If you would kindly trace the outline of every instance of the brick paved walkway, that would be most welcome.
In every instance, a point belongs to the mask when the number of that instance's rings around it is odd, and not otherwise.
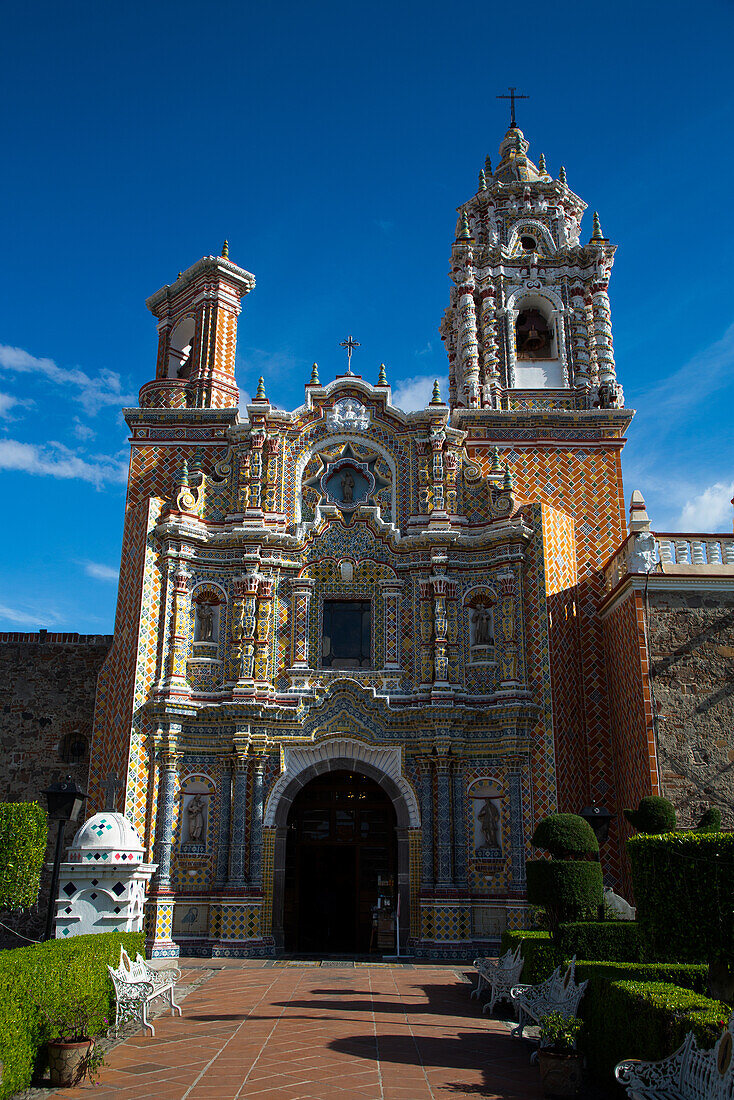
[[[182,1003],[184,1018],[157,1017],[155,1039],[136,1034],[112,1050],[98,1085],[46,1093],[61,1100],[94,1096],[96,1100],[231,1100],[422,1100],[466,1097],[511,1100],[533,1100],[542,1096],[537,1068],[529,1065],[529,1046],[512,1038],[504,1024],[483,1015],[459,972],[446,967],[266,965],[243,964],[216,971],[188,970],[184,979],[199,980]]]

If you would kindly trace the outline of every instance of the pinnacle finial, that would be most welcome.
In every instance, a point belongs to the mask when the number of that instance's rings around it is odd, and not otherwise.
[[[177,280],[181,278],[182,274],[182,273],[180,270],[177,275]]]
[[[388,385],[386,373],[386,368],[384,363],[380,364],[378,379],[378,386],[386,386]]]
[[[567,186],[567,182],[565,166],[560,167],[558,179],[560,183]]]
[[[539,157],[538,165],[538,169],[541,174],[547,174],[546,161],[543,153],[541,153]]]
[[[257,389],[254,400],[257,401],[267,401],[264,383],[264,378],[261,376],[258,381]]]
[[[479,173],[479,191],[483,191],[487,189],[487,183],[485,169],[481,169]]]
[[[497,473],[502,471],[502,467],[499,456],[499,449],[495,446],[491,453],[491,473]]]
[[[469,227],[467,211],[463,209],[461,219],[461,227],[458,235],[457,240],[467,240],[471,239],[471,235]]]
[[[186,459],[184,459],[183,462],[180,475],[180,482],[181,486],[189,486],[189,474],[188,463]]]
[[[503,490],[510,492],[514,489],[514,483],[512,475],[508,465],[505,463],[504,471]]]
[[[440,391],[440,387],[438,379],[434,380],[432,398],[431,396],[430,404],[433,405],[443,404]]]
[[[593,215],[593,223],[592,240],[604,240],[604,238],[601,227],[598,212],[595,211]]]
[[[222,246],[221,256],[224,258],[228,258],[229,254],[229,248],[228,241],[229,240],[225,239]]]
[[[485,175],[488,177],[492,175],[492,167],[491,158],[488,153],[485,158],[485,167],[484,165]]]
[[[318,365],[315,361],[312,366],[311,376],[309,383],[311,385],[319,385],[320,383],[318,372]]]

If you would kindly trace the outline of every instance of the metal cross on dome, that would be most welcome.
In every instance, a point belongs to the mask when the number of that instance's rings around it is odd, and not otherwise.
[[[499,95],[495,97],[499,99],[509,99],[511,102],[511,128],[516,128],[515,109],[515,99],[527,99],[531,97],[524,95],[517,95],[515,86],[508,87],[509,95]]]
[[[355,348],[360,346],[360,343],[354,340],[350,333],[346,341],[341,342],[339,346],[346,349],[348,358],[347,374],[352,375],[351,362],[352,353]]]
[[[109,812],[115,812],[116,792],[123,786],[116,773],[112,773],[102,785],[106,793],[105,804],[103,810]]]

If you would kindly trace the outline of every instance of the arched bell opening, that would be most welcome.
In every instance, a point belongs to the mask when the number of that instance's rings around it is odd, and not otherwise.
[[[168,351],[167,378],[190,378],[193,362],[193,353],[195,334],[195,318],[190,316],[184,318],[175,325],[169,337]]]
[[[515,324],[516,356],[518,361],[527,360],[546,360],[556,358],[555,335],[554,326],[537,306],[531,305],[526,308],[520,310]]]

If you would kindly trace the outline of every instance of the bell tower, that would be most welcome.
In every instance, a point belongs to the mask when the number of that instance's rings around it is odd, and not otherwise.
[[[587,206],[568,186],[563,166],[555,180],[549,175],[542,153],[537,165],[528,157],[529,143],[514,122],[514,101],[513,122],[501,143],[495,172],[488,156],[479,175],[477,192],[461,205],[451,257],[451,296],[440,331],[449,357],[451,408],[509,410],[526,407],[533,401],[547,407],[583,409],[623,407],[623,393],[616,377],[608,289],[615,248],[603,235],[596,213],[590,242],[580,245],[581,218]]]

